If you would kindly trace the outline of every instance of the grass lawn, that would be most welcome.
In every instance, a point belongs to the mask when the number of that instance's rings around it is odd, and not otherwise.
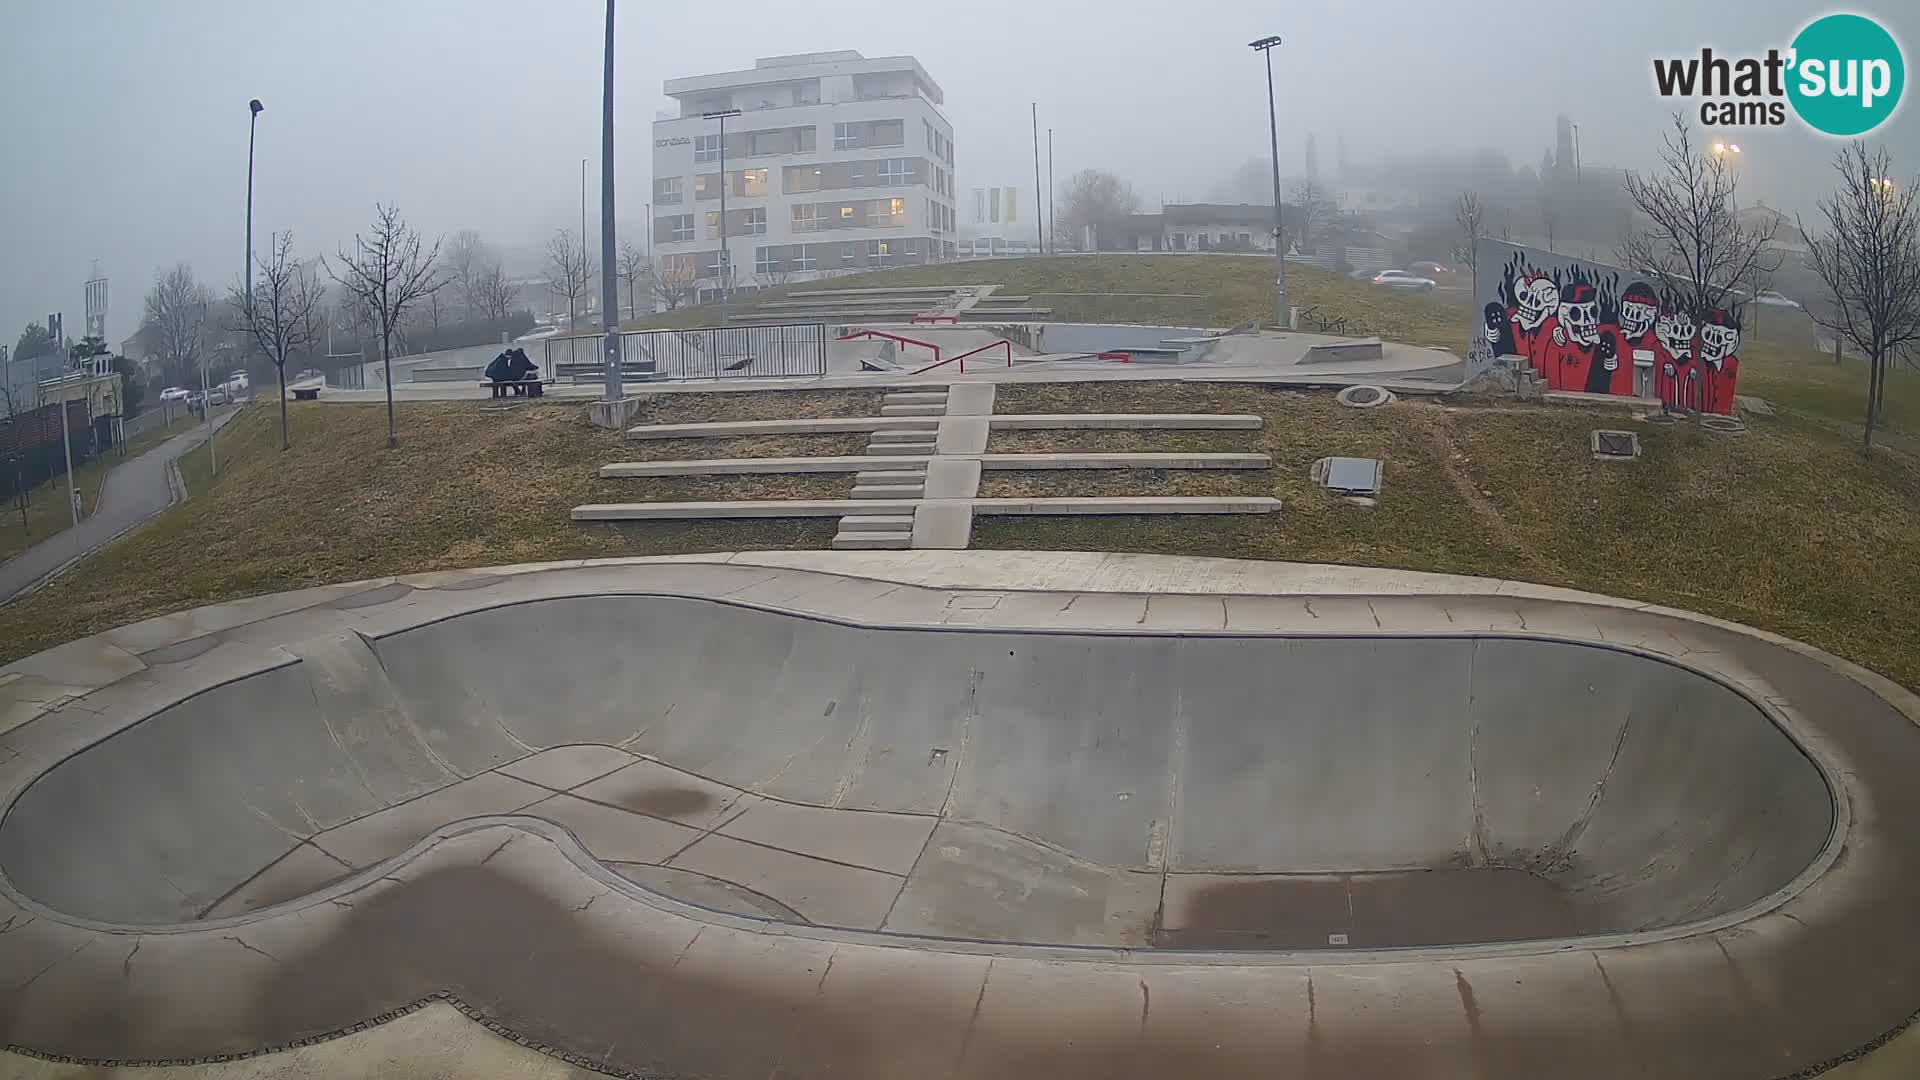
[[[66,478],[62,472],[57,473],[30,492],[24,526],[17,503],[9,499],[0,509],[0,562],[10,558],[31,546],[71,528]],[[89,514],[97,505],[101,487],[110,470],[123,461],[157,447],[168,438],[185,432],[197,421],[184,413],[167,429],[156,428],[128,440],[123,449],[117,448],[75,467],[74,482],[82,497],[84,506]]]
[[[735,313],[752,310],[761,302],[816,289],[907,287],[930,285],[999,284],[1003,294],[1032,296],[1034,305],[1052,308],[1053,321],[1091,321],[1227,327],[1253,320],[1272,322],[1272,258],[1223,255],[1141,256],[1117,255],[968,261],[903,268],[789,286],[737,297],[730,309]],[[1287,274],[1290,302],[1304,310],[1317,307],[1323,315],[1346,317],[1351,334],[1376,334],[1396,340],[1451,349],[1464,348],[1472,320],[1466,294],[1434,294],[1442,298],[1396,294],[1313,266],[1289,264]],[[720,325],[724,318],[718,305],[702,305],[657,315],[629,324],[634,327],[682,327]]]

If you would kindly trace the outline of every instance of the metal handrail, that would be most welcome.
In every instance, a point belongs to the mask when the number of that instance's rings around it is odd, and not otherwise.
[[[908,373],[912,375],[916,375],[948,363],[958,362],[960,372],[964,374],[964,359],[979,354],[996,347],[1004,346],[1006,350],[1007,367],[1012,367],[1011,341],[1005,339],[1001,339],[957,356],[942,360]]]
[[[944,362],[941,358],[941,348],[935,344],[875,329],[865,329],[838,337],[837,340],[844,341],[857,339],[878,337],[901,343],[921,346],[932,350],[935,360],[934,367]]]

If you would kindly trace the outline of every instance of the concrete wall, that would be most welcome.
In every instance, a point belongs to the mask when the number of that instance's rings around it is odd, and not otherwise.
[[[1738,909],[1787,883],[1816,857],[1831,828],[1832,802],[1814,765],[1745,698],[1683,668],[1599,647],[1500,638],[1182,638],[863,630],[697,600],[610,596],[540,602],[466,615],[361,646],[357,637],[301,646],[302,663],[231,684],[174,707],[57,767],[24,794],[0,828],[0,867],[28,894],[75,914],[148,923],[191,917],[306,834],[557,744],[610,743],[728,783],[795,801],[854,808],[938,812],[1040,841],[1102,865],[1149,870],[1306,872],[1484,865],[1526,867],[1567,889],[1584,930],[1661,927]]]

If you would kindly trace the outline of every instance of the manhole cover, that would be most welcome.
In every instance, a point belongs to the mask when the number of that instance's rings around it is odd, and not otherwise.
[[[1359,408],[1374,408],[1394,401],[1393,394],[1380,386],[1361,384],[1347,387],[1336,395],[1336,401],[1345,406]]]

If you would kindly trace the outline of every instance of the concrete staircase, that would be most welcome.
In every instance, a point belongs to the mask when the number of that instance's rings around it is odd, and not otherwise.
[[[883,397],[879,415],[891,418],[912,418],[913,425],[871,432],[867,454],[890,457],[934,455],[939,421],[947,411],[947,389],[942,387],[930,390],[890,392]],[[875,513],[843,515],[831,546],[838,550],[908,549],[912,543],[913,515]],[[925,493],[926,463],[905,464],[890,463],[887,468],[856,472],[852,499],[921,499]]]

